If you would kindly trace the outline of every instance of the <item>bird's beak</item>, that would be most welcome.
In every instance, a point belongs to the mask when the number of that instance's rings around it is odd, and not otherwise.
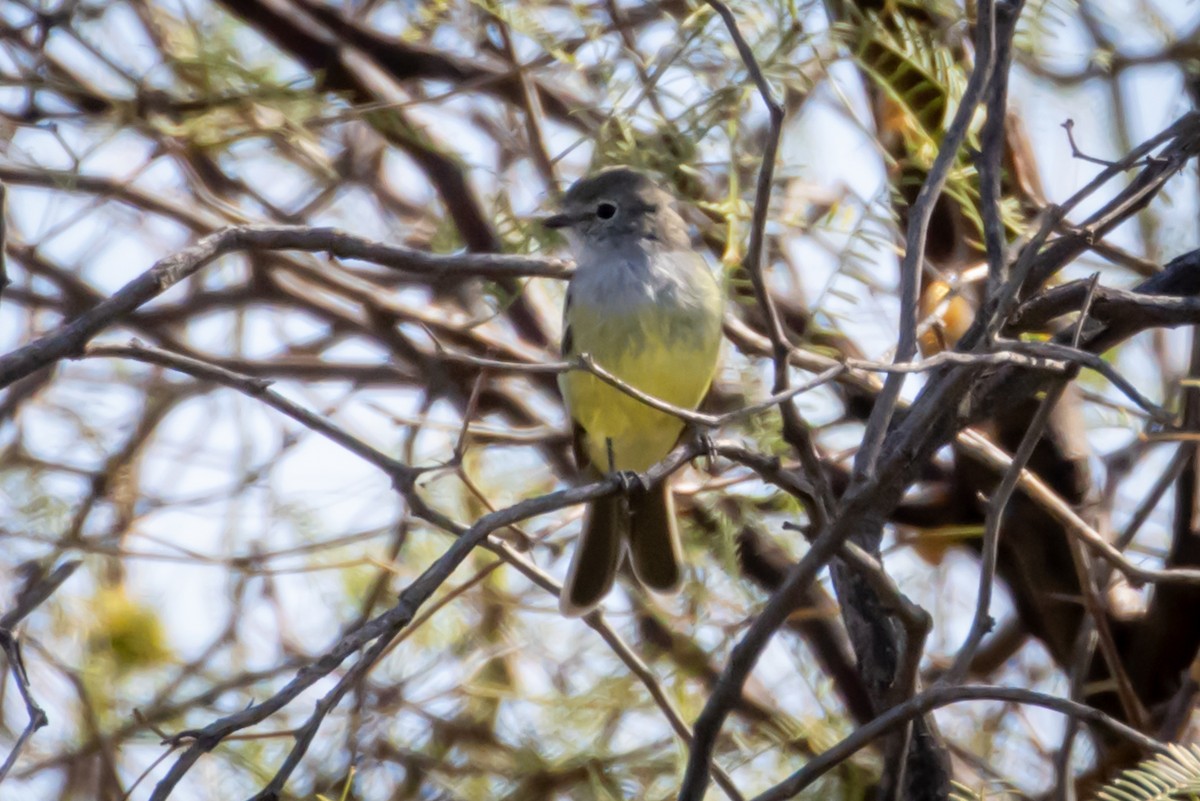
[[[560,213],[545,218],[541,221],[543,226],[550,229],[558,229],[570,227],[576,222],[570,215],[564,213]]]

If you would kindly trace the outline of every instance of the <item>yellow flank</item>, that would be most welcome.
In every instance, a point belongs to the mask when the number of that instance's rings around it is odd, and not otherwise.
[[[612,315],[601,321],[588,314],[571,314],[574,354],[589,353],[596,363],[634,388],[677,407],[693,409],[701,402],[713,378],[720,340],[719,316],[711,323],[699,322],[689,327],[690,337],[679,336],[678,319],[672,331],[672,316],[649,304],[640,314]],[[589,460],[602,473],[610,469],[607,440],[612,440],[613,469],[643,471],[665,457],[675,445],[685,424],[679,418],[653,408],[581,370],[573,370],[560,377],[560,385],[573,419],[584,429]]]

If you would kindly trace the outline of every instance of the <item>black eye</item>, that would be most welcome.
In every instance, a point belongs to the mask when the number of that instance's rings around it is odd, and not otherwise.
[[[613,217],[617,210],[616,205],[610,202],[605,201],[598,204],[596,211],[596,215],[598,218],[607,220]]]

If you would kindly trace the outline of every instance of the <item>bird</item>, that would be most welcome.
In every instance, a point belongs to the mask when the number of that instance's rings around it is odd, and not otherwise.
[[[565,230],[577,264],[565,295],[562,354],[569,361],[585,355],[620,381],[656,399],[682,409],[695,410],[707,394],[716,372],[722,337],[724,291],[704,258],[693,249],[685,221],[676,210],[674,197],[640,171],[616,165],[579,179],[564,195],[560,212],[543,220],[548,228]],[[683,580],[682,552],[672,495],[666,479],[650,487],[627,481],[626,490],[589,502],[560,598],[560,611],[567,616],[582,616],[596,607],[611,590],[623,556],[628,552],[634,577],[643,586],[660,594],[677,591]],[[640,474],[668,455],[682,436],[686,424],[677,416],[653,407],[583,369],[571,369],[559,375],[559,387],[571,420],[575,458],[582,475],[594,480],[611,473]]]

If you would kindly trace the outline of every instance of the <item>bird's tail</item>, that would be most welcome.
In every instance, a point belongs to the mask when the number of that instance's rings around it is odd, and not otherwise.
[[[585,512],[580,539],[576,546],[560,599],[560,610],[565,616],[574,617],[581,616],[592,610],[612,588],[623,552],[629,525],[629,518],[623,506],[625,498],[615,494],[592,501]]]
[[[639,581],[647,588],[659,593],[669,593],[677,591],[682,581],[682,556],[673,499],[668,482],[664,481],[644,492],[634,492],[630,498],[630,549],[633,572]]]

